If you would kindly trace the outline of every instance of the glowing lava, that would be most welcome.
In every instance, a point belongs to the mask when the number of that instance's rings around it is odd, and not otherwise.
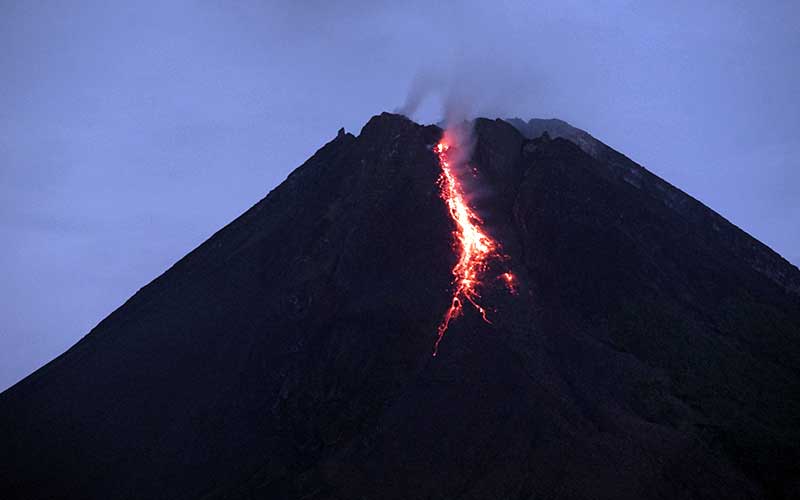
[[[454,289],[450,305],[438,327],[438,336],[434,346],[433,356],[437,355],[439,345],[451,321],[462,314],[464,302],[468,300],[478,311],[484,320],[489,323],[485,309],[477,302],[480,297],[477,288],[481,283],[481,278],[492,258],[502,257],[498,252],[499,244],[482,230],[483,221],[466,202],[462,186],[454,169],[455,165],[449,155],[453,142],[446,131],[441,141],[433,149],[438,157],[441,170],[439,181],[442,198],[445,202],[456,228],[453,233],[460,257],[452,270]],[[514,276],[508,271],[501,276],[511,291],[514,291]]]

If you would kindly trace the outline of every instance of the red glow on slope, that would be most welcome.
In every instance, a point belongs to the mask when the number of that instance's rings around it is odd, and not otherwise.
[[[499,244],[482,229],[483,221],[466,202],[463,189],[454,169],[455,165],[449,154],[454,142],[445,131],[445,137],[433,148],[439,160],[441,171],[439,182],[442,198],[446,204],[450,215],[457,228],[453,231],[459,258],[452,271],[454,288],[450,306],[438,327],[438,336],[434,346],[433,356],[437,355],[439,345],[451,321],[462,314],[465,301],[471,303],[478,311],[484,320],[489,323],[485,309],[477,302],[480,297],[477,288],[481,283],[481,278],[486,269],[491,258],[500,256],[498,252]],[[511,291],[515,291],[513,274],[507,272],[502,276]]]

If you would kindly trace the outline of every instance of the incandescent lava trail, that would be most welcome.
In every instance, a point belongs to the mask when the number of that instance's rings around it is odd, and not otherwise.
[[[481,315],[484,321],[489,323],[485,308],[478,303],[480,296],[477,289],[491,259],[496,258],[504,258],[499,252],[500,245],[482,229],[483,221],[466,202],[463,187],[458,178],[454,163],[449,152],[457,145],[455,136],[446,130],[441,140],[434,148],[441,170],[439,178],[440,194],[447,206],[450,215],[455,225],[453,233],[455,240],[455,248],[459,254],[458,260],[452,270],[454,288],[450,305],[438,327],[438,336],[434,346],[433,356],[437,355],[439,345],[451,321],[462,314],[465,300],[473,305]],[[513,293],[513,275],[507,271],[502,277]]]

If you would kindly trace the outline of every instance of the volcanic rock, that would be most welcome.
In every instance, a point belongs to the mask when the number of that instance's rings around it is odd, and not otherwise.
[[[0,498],[170,499],[443,499],[798,498],[800,484],[800,270],[696,200],[587,134],[563,122],[476,120],[472,162],[483,190],[474,203],[519,281],[514,295],[488,273],[480,290],[491,324],[470,308],[451,324],[435,358],[431,355],[437,326],[452,297],[453,226],[436,184],[440,169],[432,149],[443,130],[387,113],[373,117],[357,136],[342,131],[264,198],[129,299],[72,348],[0,395]]]

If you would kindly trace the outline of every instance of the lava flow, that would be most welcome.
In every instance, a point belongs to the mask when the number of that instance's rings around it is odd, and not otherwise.
[[[462,185],[458,178],[449,154],[453,141],[446,131],[444,136],[434,149],[439,161],[441,171],[439,182],[442,198],[445,202],[455,226],[453,233],[459,254],[458,260],[452,270],[454,289],[450,305],[438,327],[438,336],[434,346],[433,356],[437,355],[439,345],[451,321],[462,314],[464,301],[471,303],[478,311],[484,320],[489,323],[485,309],[477,302],[480,297],[477,288],[481,283],[481,279],[491,259],[499,257],[499,244],[482,229],[483,221],[466,202]],[[509,271],[502,275],[513,293],[513,276]]]

